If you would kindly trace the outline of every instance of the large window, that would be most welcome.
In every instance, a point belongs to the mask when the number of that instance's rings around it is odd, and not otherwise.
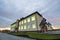
[[[30,18],[27,18],[27,22],[30,22]]]
[[[28,29],[30,29],[30,25],[28,25]]]
[[[20,25],[19,27],[19,31],[21,29]]]
[[[23,26],[21,26],[22,31],[23,30]]]
[[[22,23],[23,25],[23,20]]]
[[[21,25],[21,21],[20,20],[19,25]]]
[[[36,28],[36,24],[32,24],[32,28]]]
[[[35,16],[32,16],[31,19],[33,22],[35,20]]]
[[[25,18],[24,23],[26,23],[26,19]]]
[[[24,29],[26,29],[26,25],[24,25]]]

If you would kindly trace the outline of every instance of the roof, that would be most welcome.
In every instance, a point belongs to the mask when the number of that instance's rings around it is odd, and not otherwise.
[[[15,25],[18,20],[19,22],[19,18],[17,21],[11,24],[11,27],[14,23]]]
[[[29,17],[30,16],[35,15],[33,14],[37,14],[42,17],[43,17],[40,13],[36,11],[36,12],[33,13],[25,17],[20,18],[20,21]]]
[[[17,22],[15,22],[11,24],[11,26],[16,23]]]
[[[29,17],[30,16],[35,15],[33,14],[37,14],[42,17],[43,17],[40,13],[36,11],[36,12],[33,13],[25,17],[20,18],[20,20],[18,21],[20,21]],[[12,25],[16,23],[15,21],[14,23],[10,24]]]

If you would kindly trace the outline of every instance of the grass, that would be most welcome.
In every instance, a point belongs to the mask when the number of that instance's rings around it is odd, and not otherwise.
[[[38,39],[60,39],[60,34],[44,34],[38,33],[26,32],[11,32],[13,33],[8,33],[10,34],[18,36],[28,37]]]

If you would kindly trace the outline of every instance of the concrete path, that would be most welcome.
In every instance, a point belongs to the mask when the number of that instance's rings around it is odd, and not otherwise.
[[[49,31],[46,33],[51,34],[60,34],[60,30],[56,30],[58,31]]]
[[[0,40],[36,40],[34,39],[27,38],[21,37],[19,37],[7,34],[3,33],[0,33]]]

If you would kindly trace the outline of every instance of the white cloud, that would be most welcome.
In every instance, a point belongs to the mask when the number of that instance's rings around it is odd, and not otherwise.
[[[31,13],[29,12],[34,11],[38,9],[39,8],[45,7],[46,3],[46,1],[40,0],[25,0],[27,1],[23,0],[5,0],[4,2],[5,6],[5,10],[12,12],[15,12],[13,13],[17,12],[18,12],[18,11],[23,9],[25,13],[26,12],[27,12]]]
[[[49,6],[46,6],[43,10],[42,9],[40,13],[44,13],[50,11],[50,10],[54,11],[52,10],[57,3],[56,2],[56,1],[53,2],[52,0],[52,2],[47,5]]]
[[[0,19],[2,19],[9,22],[14,22],[10,19],[5,17],[0,16]]]
[[[2,0],[4,1],[3,4],[4,4],[3,9],[4,12],[3,15],[4,13],[7,15],[4,15],[1,17],[0,18],[6,21],[11,22],[13,21],[11,20],[15,20],[22,17],[30,14],[35,11],[39,11],[40,13],[44,13],[48,11],[49,11],[48,13],[49,13],[48,15],[46,14],[47,15],[43,14],[43,15],[47,17],[50,15],[51,16],[50,14],[53,14],[51,13],[53,12],[50,13],[50,11],[52,9],[54,9],[55,11],[54,5],[56,4],[57,6],[56,1],[56,0],[51,1],[53,0]],[[52,11],[53,11],[54,10],[52,10]],[[7,13],[5,13],[5,12],[6,12]],[[3,16],[4,16],[4,17],[3,18]],[[7,18],[7,16],[8,16],[8,17]],[[9,20],[9,18],[10,18],[10,19]]]

